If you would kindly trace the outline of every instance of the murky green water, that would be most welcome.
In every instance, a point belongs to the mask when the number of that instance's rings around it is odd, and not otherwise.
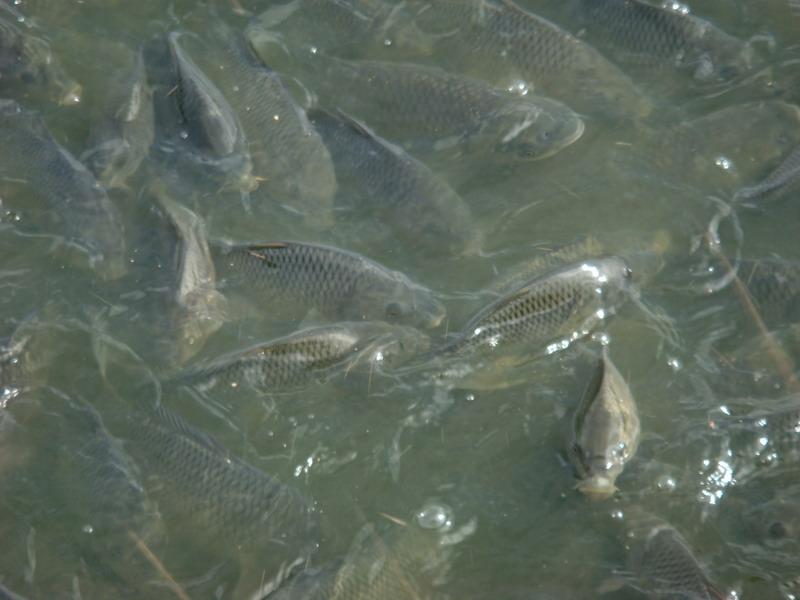
[[[793,0],[699,0],[688,7],[613,1],[490,0],[219,0],[215,3],[97,0],[0,0],[0,316],[4,341],[0,373],[0,598],[564,598],[800,598],[800,383],[800,256],[797,245],[800,120],[800,5]],[[588,426],[606,460],[625,463],[612,496],[594,501],[576,489],[575,429]],[[609,420],[579,424],[588,401],[607,393]],[[596,369],[603,345],[623,383],[600,386]],[[641,434],[617,434],[636,412]]]

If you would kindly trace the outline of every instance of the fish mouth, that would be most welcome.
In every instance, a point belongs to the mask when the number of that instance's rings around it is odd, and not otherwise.
[[[564,139],[561,147],[563,148],[572,144],[579,140],[583,135],[585,131],[586,126],[584,120],[577,116],[577,121],[575,129],[572,133]]]
[[[613,496],[617,489],[612,480],[606,477],[600,476],[595,476],[580,482],[575,486],[577,490],[593,501],[600,501],[605,500]]]
[[[415,309],[420,315],[420,326],[431,329],[438,327],[444,319],[447,313],[445,306],[438,300],[432,297],[421,299],[419,297],[415,303]]]

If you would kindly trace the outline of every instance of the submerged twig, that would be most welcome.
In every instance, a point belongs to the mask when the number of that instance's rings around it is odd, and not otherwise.
[[[175,580],[167,570],[163,564],[153,552],[149,548],[146,544],[135,532],[128,530],[127,532],[129,536],[133,541],[137,548],[142,554],[151,564],[166,582],[168,586],[180,600],[190,600],[189,596]]]
[[[784,350],[767,327],[758,309],[755,305],[748,291],[728,259],[721,251],[717,251],[718,246],[708,237],[709,248],[720,260],[725,268],[742,305],[753,320],[759,332],[764,339],[767,352],[789,391],[794,392],[800,391],[800,383],[795,374],[795,368],[792,360]]]

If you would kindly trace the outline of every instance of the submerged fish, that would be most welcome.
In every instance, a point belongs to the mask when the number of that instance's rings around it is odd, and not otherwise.
[[[529,94],[523,97],[473,78],[448,72],[442,69],[407,63],[371,61],[350,61],[310,54],[301,70],[320,99],[321,104],[338,108],[364,121],[384,137],[423,150],[486,154],[488,158],[527,161],[549,157],[578,140],[582,135],[585,127],[581,118],[572,110],[562,103],[543,96]]]
[[[310,124],[305,113],[292,97],[277,73],[260,63],[252,53],[241,34],[216,22],[209,40],[208,52],[202,60],[215,66],[214,77],[228,101],[236,110],[247,139],[247,148],[253,162],[253,173],[257,180],[259,193],[265,194],[273,201],[301,214],[312,226],[330,225],[332,205],[337,185],[331,157],[319,135]]]
[[[481,351],[488,353],[496,352],[512,344],[524,344],[535,352],[546,350],[542,345],[561,345],[560,337],[568,343],[588,334],[595,325],[613,313],[625,299],[629,291],[631,272],[625,261],[615,257],[588,260],[572,264],[536,277],[523,286],[483,308],[462,328],[462,332],[442,350],[443,354],[467,355]]]
[[[626,464],[637,451],[640,429],[637,407],[627,383],[610,359],[605,347],[595,372],[573,417],[572,438],[570,446],[570,458],[580,479],[577,489],[594,501],[609,498],[616,490],[615,482]]]
[[[360,360],[367,360],[379,366],[388,365],[395,366],[414,352],[427,349],[428,337],[413,328],[393,326],[377,322],[354,322],[307,329],[273,341],[229,354],[204,365],[199,366],[178,377],[178,380],[205,392],[221,387],[226,388],[248,387],[266,393],[300,389],[314,383],[323,381],[336,372],[350,368]]]
[[[712,583],[686,541],[674,527],[662,522],[653,522],[648,527],[637,530],[638,542],[631,551],[631,566],[636,578],[636,586],[644,590],[650,597],[666,600],[724,600],[725,596]]]
[[[119,213],[93,175],[51,136],[39,114],[24,109],[14,101],[0,100],[0,132],[4,140],[0,148],[0,177],[13,182],[20,182],[36,196],[49,204],[49,209],[57,215],[64,237],[88,253],[91,265],[101,277],[111,280],[120,276],[126,271],[124,229]]]
[[[346,557],[340,561],[318,568],[306,569],[266,596],[270,600],[381,600],[390,598],[394,600],[420,600],[434,597],[432,581],[437,573],[445,570],[452,548],[444,542],[450,526],[449,520],[435,526],[419,518],[432,509],[426,506],[417,517],[416,522],[408,523],[393,519],[395,530],[382,538],[371,524],[364,526],[355,538]]]
[[[432,56],[449,69],[469,73],[504,87],[520,82],[535,88],[537,92],[560,100],[583,114],[597,114],[629,120],[646,116],[652,109],[652,103],[646,99],[627,76],[589,45],[550,22],[519,7],[509,0],[411,0],[386,19],[383,36],[397,52],[406,51],[410,57]]]
[[[226,173],[226,177],[235,186],[247,191],[254,187],[251,158],[248,153],[246,138],[236,114],[224,96],[181,46],[184,34],[174,31],[167,38],[174,74],[174,87],[171,91],[183,130],[180,134],[194,149],[204,162],[213,164]]]
[[[788,321],[796,321],[800,316],[800,263],[782,259],[771,258],[755,260],[742,260],[739,269],[739,276],[766,322],[770,324],[779,324]]]
[[[313,309],[325,318],[337,320],[371,320],[424,327],[436,327],[445,316],[445,309],[429,289],[413,282],[402,273],[388,269],[360,255],[328,246],[295,242],[274,242],[255,245],[213,247],[215,264],[223,289],[249,290],[257,295],[259,303],[269,307],[270,313],[277,315],[288,311],[295,319],[300,319]]]
[[[413,247],[436,253],[462,254],[479,251],[480,237],[472,220],[471,211],[464,201],[447,183],[440,179],[423,164],[398,147],[380,138],[364,125],[343,115],[336,116],[322,111],[316,111],[308,115],[327,146],[333,159],[341,192],[357,209],[377,216],[381,222],[387,223],[402,241]]]
[[[586,39],[602,49],[609,49],[613,58],[623,63],[650,69],[660,67],[688,71],[695,80],[703,82],[729,81],[750,69],[751,50],[746,44],[717,28],[713,24],[683,10],[676,9],[667,4],[658,5],[640,0],[580,0],[580,9],[584,22]]]
[[[800,146],[792,151],[780,164],[776,169],[769,174],[766,178],[756,185],[740,188],[736,193],[735,198],[742,200],[756,200],[760,201],[781,199],[791,195],[800,198]]]
[[[154,190],[158,201],[168,217],[176,237],[175,260],[176,289],[175,302],[177,307],[174,322],[177,333],[177,348],[176,357],[178,364],[183,364],[203,347],[205,340],[221,326],[225,319],[226,309],[226,298],[216,290],[216,274],[208,243],[204,222],[194,213],[174,200],[162,190]]]
[[[102,116],[93,122],[88,144],[90,149],[82,158],[101,183],[107,187],[121,187],[129,177],[134,174],[149,151],[154,139],[154,112],[152,100],[152,91],[147,80],[142,52],[136,54],[132,70],[118,81],[109,84],[110,93],[104,102],[104,110]]]
[[[5,2],[0,2],[0,91],[6,96],[6,82],[41,85],[52,88],[60,104],[69,105],[79,103],[82,92],[81,86],[66,75],[51,52],[49,44],[35,32],[27,20],[11,6]]]

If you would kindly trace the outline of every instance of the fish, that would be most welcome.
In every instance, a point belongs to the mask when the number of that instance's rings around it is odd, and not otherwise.
[[[395,324],[426,328],[436,327],[445,317],[445,308],[430,290],[412,281],[404,274],[387,268],[361,255],[329,246],[299,242],[283,241],[249,245],[234,245],[222,244],[211,247],[222,292],[230,289],[243,290],[256,296],[260,304],[268,306],[271,315],[282,316],[281,312],[289,311],[294,319],[301,319],[313,310],[326,319],[356,321],[363,320],[384,321]]]
[[[347,554],[343,559],[318,567],[307,568],[285,582],[275,590],[264,597],[269,600],[377,600],[388,598],[399,600],[420,600],[434,597],[431,581],[436,573],[445,570],[453,549],[446,541],[448,525],[437,529],[425,528],[418,519],[410,523],[392,517],[393,528],[387,533],[380,534],[374,524],[365,524],[355,537]]]
[[[766,324],[777,324],[789,321],[796,321],[800,314],[800,263],[788,260],[775,258],[764,258],[760,259],[745,259],[741,261],[739,268],[739,277],[746,287],[748,292],[765,320]]]
[[[178,381],[204,392],[210,392],[218,388],[249,388],[265,393],[298,390],[327,379],[334,373],[349,369],[360,360],[368,360],[379,365],[396,365],[411,353],[427,348],[429,341],[425,335],[413,328],[392,326],[377,322],[355,322],[309,328],[275,340],[232,353],[196,367],[177,377]]]
[[[667,600],[724,600],[726,596],[716,588],[695,555],[688,543],[676,528],[662,521],[652,519],[650,524],[635,531],[637,539],[631,550],[630,561],[637,587],[652,597]]]
[[[173,99],[182,128],[179,137],[181,141],[194,149],[199,160],[206,164],[212,165],[225,172],[227,181],[231,181],[233,186],[247,192],[257,187],[252,172],[252,160],[247,151],[247,141],[240,122],[235,112],[221,92],[181,46],[185,33],[173,32],[166,36],[173,70],[174,86],[169,92]]]
[[[332,206],[337,187],[336,176],[331,157],[320,136],[310,123],[303,109],[294,99],[277,73],[258,61],[251,51],[241,33],[225,26],[220,21],[215,23],[208,38],[209,51],[202,59],[215,67],[215,81],[238,115],[247,140],[247,150],[253,162],[253,173],[256,178],[259,194],[265,195],[268,200],[303,216],[305,221],[316,228],[330,225],[332,221]]]
[[[641,92],[631,79],[590,45],[547,20],[523,9],[510,0],[409,0],[386,21],[381,35],[393,52],[412,58],[432,57],[446,69],[483,78],[496,86],[534,88],[537,93],[560,100],[582,115],[600,115],[617,120],[634,121],[647,117],[653,110],[653,102]]]
[[[26,600],[22,595],[17,594],[5,586],[0,583],[0,600]]]
[[[9,95],[10,88],[8,83],[25,86],[41,86],[52,91],[60,105],[75,105],[81,101],[82,87],[65,72],[52,52],[49,44],[29,20],[8,3],[0,1],[0,91],[4,97]]]
[[[728,82],[745,74],[752,69],[752,49],[742,41],[726,33],[710,22],[689,13],[685,7],[676,8],[668,4],[658,5],[639,0],[579,0],[579,7],[587,40],[608,51],[611,57],[623,64],[645,68],[651,71],[655,69],[686,71],[696,82],[711,83]]]
[[[332,157],[342,195],[359,211],[365,211],[390,227],[400,241],[408,244],[410,248],[419,248],[433,255],[466,255],[476,253],[481,247],[481,236],[473,221],[470,207],[447,183],[435,175],[429,168],[397,146],[379,137],[365,125],[343,114],[335,115],[319,110],[308,113],[312,124],[320,134]]]
[[[484,307],[472,317],[457,336],[440,350],[440,354],[467,356],[471,354],[500,352],[508,346],[520,344],[534,348],[545,346],[549,351],[562,346],[561,338],[568,343],[587,335],[594,326],[613,313],[629,294],[632,273],[625,261],[617,257],[605,257],[574,263],[535,277],[519,288]]]
[[[799,145],[780,163],[778,167],[759,183],[753,186],[746,186],[739,189],[734,196],[735,200],[754,201],[773,201],[793,195],[800,195],[800,149]]]
[[[380,135],[418,151],[478,155],[497,160],[526,162],[550,157],[580,139],[585,129],[583,119],[565,104],[544,96],[529,94],[523,97],[473,78],[418,64],[367,60],[350,61],[310,54],[304,62],[310,66],[299,73],[317,94],[319,105],[334,107],[364,121]]]
[[[175,262],[176,284],[174,326],[177,333],[175,362],[180,365],[184,364],[193,356],[202,349],[207,338],[221,327],[226,318],[227,308],[226,298],[216,290],[216,273],[210,251],[205,224],[194,212],[176,202],[164,189],[154,186],[153,191],[158,203],[166,214],[176,237]]]
[[[125,73],[114,82],[109,83],[110,94],[103,102],[102,116],[93,121],[88,142],[89,150],[80,158],[95,175],[99,182],[107,188],[123,187],[128,178],[134,174],[143,160],[147,155],[154,140],[154,111],[151,88],[147,80],[142,51],[136,53],[132,70]]]
[[[640,424],[636,403],[627,383],[609,357],[608,349],[604,347],[592,378],[574,415],[569,456],[581,481],[577,485],[577,489],[592,500],[602,500],[611,497],[617,489],[615,483],[627,463],[637,452],[640,434]]]
[[[0,178],[22,183],[26,191],[46,202],[59,221],[60,233],[70,242],[88,254],[90,265],[102,279],[116,279],[123,275],[126,269],[124,226],[119,212],[106,193],[88,170],[52,137],[39,113],[27,110],[13,100],[0,100],[0,131],[4,139],[0,152]]]

